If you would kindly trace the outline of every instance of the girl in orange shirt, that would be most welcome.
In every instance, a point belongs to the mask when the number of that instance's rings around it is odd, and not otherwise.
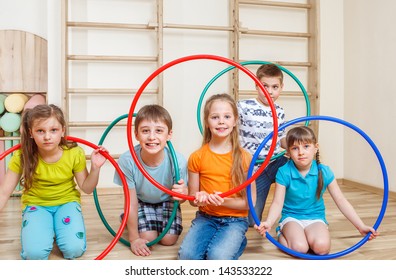
[[[245,181],[252,156],[239,145],[238,112],[234,99],[229,94],[217,94],[208,99],[204,108],[204,130],[202,147],[189,156],[188,165],[188,181],[189,195],[196,197],[190,204],[198,208],[195,218],[179,249],[178,258],[186,260],[205,259],[209,260],[224,259],[238,259],[245,249],[247,242],[245,234],[248,228],[248,204],[245,190],[236,193],[223,199],[220,194],[239,186]],[[255,186],[252,182],[252,194],[255,194]]]

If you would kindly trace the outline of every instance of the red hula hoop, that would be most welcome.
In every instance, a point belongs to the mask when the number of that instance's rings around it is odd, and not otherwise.
[[[124,193],[124,212],[125,214],[123,218],[119,229],[117,233],[112,241],[108,246],[100,255],[95,258],[95,260],[102,260],[114,247],[117,243],[121,236],[126,226],[127,221],[130,208],[130,199],[128,185],[126,181],[125,177],[118,164],[110,155],[109,153],[104,152],[100,151],[100,153],[110,161],[115,168],[119,175],[122,181]],[[88,141],[78,138],[70,136],[67,136],[66,139],[70,141],[77,142],[88,146],[94,149],[98,149],[98,146]],[[19,149],[21,146],[21,144],[17,144],[0,155],[0,161],[6,156],[14,151]]]
[[[169,195],[178,197],[182,199],[190,200],[194,200],[196,197],[173,192],[160,184],[147,172],[139,161],[135,152],[132,137],[132,120],[138,100],[143,92],[143,91],[151,81],[163,71],[177,64],[188,61],[201,59],[205,59],[221,61],[229,64],[241,70],[254,80],[255,82],[263,92],[268,101],[272,113],[274,128],[273,140],[269,150],[268,155],[258,170],[247,180],[241,185],[221,194],[220,197],[225,197],[233,194],[241,190],[247,186],[258,177],[268,164],[274,152],[277,143],[278,129],[278,123],[276,110],[273,102],[268,92],[255,75],[249,70],[233,60],[220,56],[205,54],[200,54],[198,55],[192,55],[176,59],[160,67],[149,76],[137,91],[131,105],[127,122],[127,133],[128,145],[132,156],[138,168],[147,179],[155,186]]]

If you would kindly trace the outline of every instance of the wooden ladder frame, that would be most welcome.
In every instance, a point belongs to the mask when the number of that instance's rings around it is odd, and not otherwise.
[[[311,105],[311,116],[319,113],[319,65],[318,6],[318,0],[308,0],[307,4],[291,3],[276,1],[244,0],[229,0],[229,26],[195,25],[164,23],[163,18],[163,0],[157,0],[157,22],[144,24],[101,23],[85,22],[73,22],[68,20],[68,0],[62,0],[62,19],[63,25],[62,32],[63,36],[62,49],[62,68],[63,74],[62,89],[63,107],[69,127],[89,127],[108,126],[110,122],[88,122],[84,121],[72,122],[69,121],[69,99],[71,94],[99,95],[104,94],[113,95],[130,94],[136,92],[136,89],[83,89],[69,88],[68,83],[69,79],[68,75],[69,71],[68,67],[69,61],[91,61],[140,62],[144,61],[157,63],[158,68],[163,64],[163,32],[165,28],[182,29],[210,30],[230,32],[229,46],[231,59],[242,62],[244,61],[239,54],[239,43],[241,36],[254,34],[260,36],[304,38],[308,40],[308,57],[309,61],[293,62],[289,61],[271,61],[282,66],[305,67],[308,69],[308,86],[307,90]],[[134,30],[156,30],[157,34],[157,56],[152,57],[136,56],[104,56],[78,55],[70,54],[68,50],[68,30],[70,27],[90,29],[92,28]],[[306,9],[308,16],[308,33],[284,32],[261,30],[253,30],[240,25],[239,12],[241,6],[252,5],[297,9]],[[230,81],[230,87],[234,97],[237,99],[253,94],[252,91],[239,90],[239,80],[236,68],[230,72],[231,77]],[[163,81],[159,76],[157,96],[159,105],[163,103]],[[301,92],[286,92],[285,97],[292,97],[301,96]],[[313,124],[314,128],[317,133],[317,125]]]

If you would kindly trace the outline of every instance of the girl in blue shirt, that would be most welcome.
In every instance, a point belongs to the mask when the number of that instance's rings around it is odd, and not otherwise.
[[[320,163],[318,145],[314,132],[306,126],[301,126],[290,129],[286,135],[287,153],[291,160],[279,169],[276,176],[276,187],[273,201],[270,207],[267,219],[255,228],[263,236],[269,231],[280,215],[278,238],[281,244],[297,252],[306,253],[310,250],[319,255],[329,254],[331,241],[325,214],[325,208],[323,194],[327,188],[338,208],[343,214],[357,229],[363,236],[371,231],[370,240],[376,237],[379,233],[373,228],[364,224],[352,206],[344,196],[330,168]]]

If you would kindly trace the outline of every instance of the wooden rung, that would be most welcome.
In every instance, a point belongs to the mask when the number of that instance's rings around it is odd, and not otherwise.
[[[114,159],[119,159],[120,155],[121,154],[110,154],[110,156]],[[91,160],[91,155],[86,155],[86,160]]]
[[[268,61],[282,66],[295,67],[311,67],[312,65],[312,63],[308,62],[298,62],[280,61]],[[242,62],[248,60],[239,60]],[[246,66],[248,66],[247,64]]]
[[[302,91],[283,91],[281,95],[281,97],[287,97],[285,98],[292,97],[304,97]],[[240,96],[246,96],[257,95],[257,91],[251,90],[240,90],[238,91]],[[307,95],[309,96],[313,95],[309,92],[307,92]]]
[[[112,123],[110,122],[88,122],[90,121],[82,122],[72,122],[72,121],[68,123],[68,127],[72,128],[81,127],[107,127]],[[125,126],[128,124],[125,122],[121,122],[115,125],[116,126]]]
[[[14,140],[20,140],[20,137],[10,136],[1,136],[0,139],[0,143],[1,141]]]
[[[313,65],[309,62],[288,62],[284,61],[282,62],[278,61],[280,62],[274,62],[277,64],[282,66],[297,67],[310,67]]]
[[[67,58],[68,60],[83,61],[102,61],[106,62],[108,61],[127,62],[157,62],[158,58],[153,56],[115,56],[95,55],[68,55]]]
[[[67,22],[67,27],[86,28],[109,29],[117,29],[138,30],[155,30],[155,27],[152,26],[148,24],[134,24],[114,23],[93,22],[78,22],[71,21]]]
[[[202,25],[194,25],[176,24],[171,24],[165,23],[163,26],[163,28],[185,29],[203,30],[218,31],[233,31],[233,28],[231,27],[214,26]]]
[[[310,9],[311,7],[311,5],[310,4],[290,3],[283,2],[267,1],[247,0],[240,0],[238,4],[253,5],[273,6],[277,7],[294,8]]]
[[[247,29],[245,28],[246,29],[241,29],[241,34],[254,35],[267,36],[282,37],[286,37],[305,38],[310,38],[312,34],[308,33],[288,32],[274,31],[254,30]]]
[[[8,90],[5,92],[1,92],[1,94],[5,94],[5,95],[13,93],[23,93],[23,94],[28,96],[30,97],[36,94],[40,94],[44,95],[47,93],[45,92],[33,92],[30,90],[19,88],[21,89],[16,89]]]
[[[126,95],[135,94],[139,90],[137,89],[125,89],[117,88],[119,89],[113,88],[115,89],[105,88],[70,88],[66,90],[66,91],[71,94],[80,95],[99,95],[103,94],[110,95]],[[142,94],[148,93],[151,94],[158,94],[158,90],[156,89],[145,89],[143,93]]]

